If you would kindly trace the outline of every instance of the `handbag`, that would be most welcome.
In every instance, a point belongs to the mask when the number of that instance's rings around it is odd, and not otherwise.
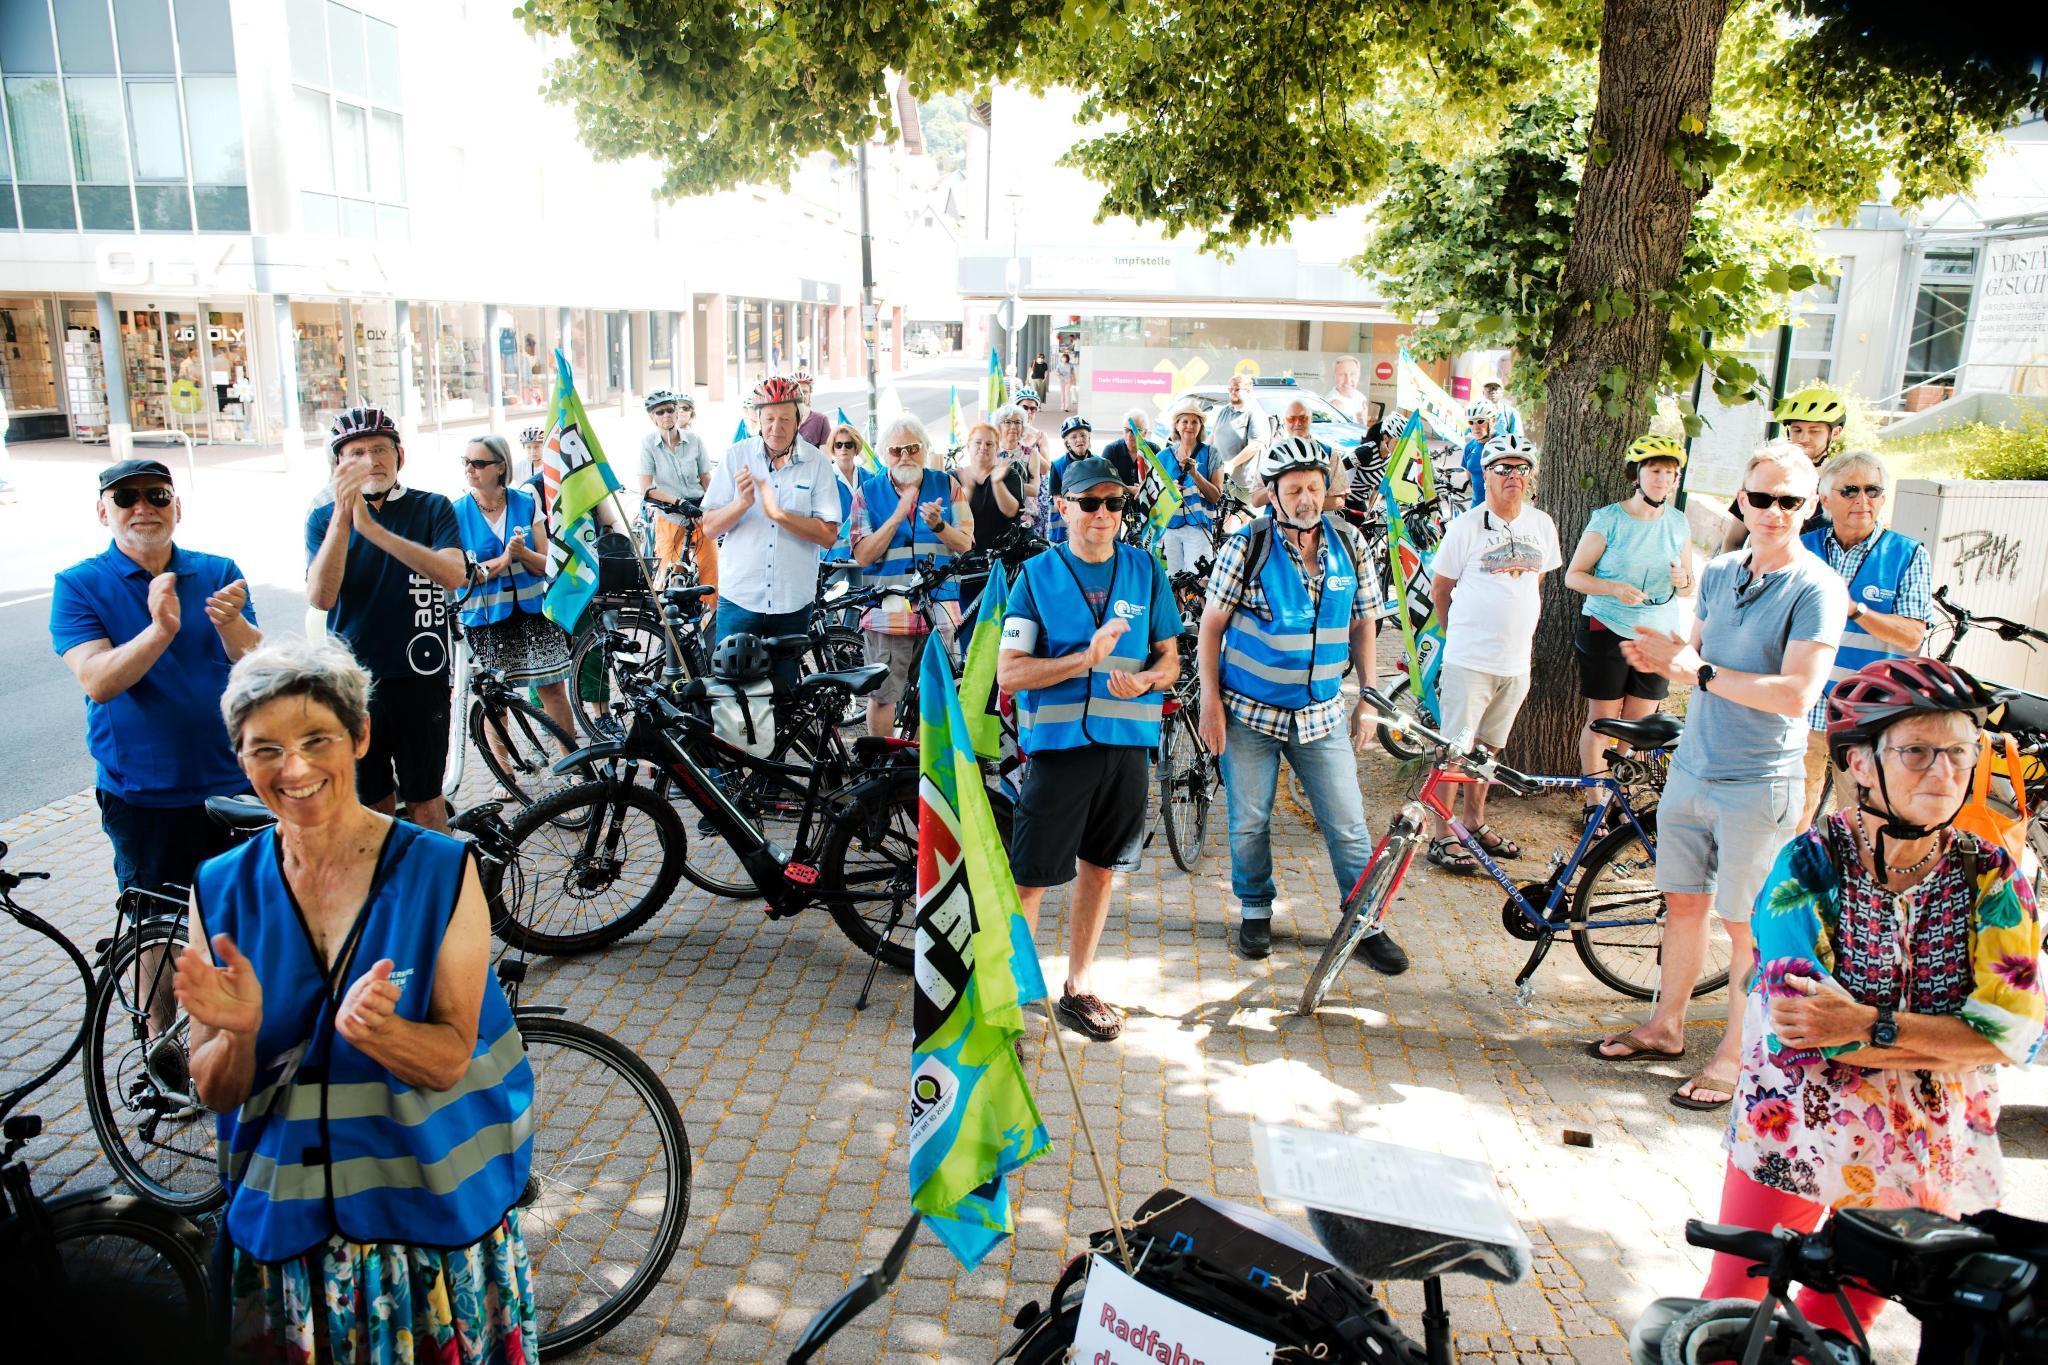
[[[1975,768],[1970,794],[1951,825],[1988,843],[2004,848],[2017,866],[2023,864],[2027,848],[2028,813],[2020,758],[2016,742],[2009,736],[1986,733],[1980,736],[1981,756]],[[2009,815],[1990,804],[1990,795],[1994,764],[2003,759],[2014,814]]]

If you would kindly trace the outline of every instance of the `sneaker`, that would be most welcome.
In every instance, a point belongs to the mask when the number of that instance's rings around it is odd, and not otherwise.
[[[1354,951],[1354,957],[1362,959],[1378,972],[1388,975],[1398,975],[1408,970],[1410,963],[1409,957],[1388,931],[1383,931],[1365,937]]]
[[[1245,957],[1256,960],[1268,957],[1271,950],[1270,918],[1246,918],[1241,920],[1237,933],[1237,947]]]

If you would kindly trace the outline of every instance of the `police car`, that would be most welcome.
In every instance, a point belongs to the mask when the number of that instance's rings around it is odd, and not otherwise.
[[[1281,415],[1292,401],[1299,400],[1307,406],[1311,421],[1311,435],[1323,444],[1347,452],[1360,443],[1366,433],[1366,428],[1345,418],[1319,394],[1299,384],[1295,376],[1252,377],[1245,401],[1258,413],[1253,439],[1269,439],[1282,433]],[[1192,400],[1201,406],[1213,432],[1218,409],[1228,407],[1228,382],[1221,384],[1196,386],[1175,395],[1175,402]],[[1153,439],[1161,444],[1172,442],[1162,417],[1153,423]]]

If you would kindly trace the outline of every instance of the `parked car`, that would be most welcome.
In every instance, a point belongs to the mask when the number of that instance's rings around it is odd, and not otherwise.
[[[1357,445],[1366,433],[1366,427],[1349,421],[1318,394],[1299,385],[1292,376],[1254,377],[1246,400],[1258,410],[1263,421],[1258,437],[1268,439],[1281,431],[1281,414],[1289,403],[1298,399],[1307,405],[1311,420],[1311,434],[1326,445],[1346,452]],[[1216,408],[1228,406],[1228,383],[1196,386],[1176,394],[1176,400],[1192,400],[1200,405],[1213,426]],[[1163,443],[1171,439],[1162,416],[1152,423],[1153,438]]]

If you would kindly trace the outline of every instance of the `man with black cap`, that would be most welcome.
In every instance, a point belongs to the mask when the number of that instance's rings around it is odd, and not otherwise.
[[[1020,746],[1027,756],[1015,821],[1010,860],[1024,913],[1034,927],[1046,889],[1072,881],[1070,954],[1064,990],[1055,1007],[1060,1020],[1097,1041],[1120,1034],[1121,1016],[1092,989],[1091,967],[1106,920],[1114,873],[1137,865],[1150,787],[1150,752],[1159,745],[1164,694],[1178,680],[1180,617],[1168,579],[1150,554],[1117,540],[1129,487],[1109,460],[1093,456],[1068,466],[1058,501],[1069,539],[1024,563],[1005,615],[996,681],[1017,699]]]
[[[96,764],[96,799],[112,846],[118,886],[183,897],[199,862],[226,847],[220,833],[203,812],[206,797],[247,791],[218,708],[232,662],[261,642],[244,576],[232,560],[174,545],[181,509],[167,466],[155,460],[131,459],[110,466],[99,475],[97,517],[113,536],[108,549],[61,572],[55,579],[50,616],[51,643],[87,694],[87,744]]]

